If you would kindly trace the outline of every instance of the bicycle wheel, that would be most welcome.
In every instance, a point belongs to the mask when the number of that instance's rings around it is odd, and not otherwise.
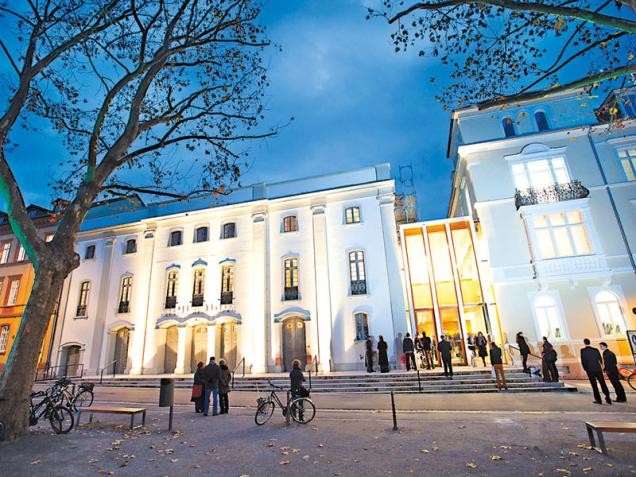
[[[636,390],[636,374],[631,374],[627,379],[627,381],[629,385],[632,389]]]
[[[94,397],[92,391],[88,390],[84,390],[80,392],[75,400],[74,404],[76,408],[82,407],[89,407],[92,405]]]
[[[297,422],[302,424],[306,424],[310,422],[314,419],[316,411],[315,405],[310,399],[306,398],[300,398],[293,401],[290,406],[290,413],[293,420]]]
[[[273,402],[269,401],[265,401],[260,404],[257,409],[255,416],[255,423],[258,425],[263,425],[272,417],[275,406]]]
[[[52,409],[49,414],[49,421],[51,426],[55,433],[60,434],[64,434],[69,432],[73,428],[74,424],[74,418],[73,414],[69,408],[59,406]]]

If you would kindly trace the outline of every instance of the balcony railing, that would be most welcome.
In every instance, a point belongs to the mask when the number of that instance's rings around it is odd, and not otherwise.
[[[85,305],[78,305],[76,312],[76,316],[81,317],[87,316],[86,315],[87,309],[87,306]]]
[[[119,305],[118,309],[118,313],[127,313],[130,311],[129,302],[120,302]]]
[[[227,292],[221,292],[220,303],[222,305],[229,305],[233,303],[233,294],[232,290]]]
[[[351,281],[351,295],[362,295],[367,293],[367,287],[366,280],[353,280],[355,281]]]
[[[285,301],[294,300],[298,300],[299,298],[299,290],[297,286],[293,286],[295,287],[285,287],[284,292],[284,299]]]
[[[522,191],[517,190],[515,196],[515,205],[517,209],[524,206],[578,199],[587,197],[590,191],[582,185],[577,179],[568,183],[550,185],[544,188],[537,188],[531,187]]]
[[[198,295],[193,295],[192,300],[192,306],[194,307],[198,307],[203,306],[204,298],[205,297],[201,294],[196,294]]]
[[[168,309],[172,309],[176,308],[177,298],[176,296],[167,296],[165,302],[165,308]]]

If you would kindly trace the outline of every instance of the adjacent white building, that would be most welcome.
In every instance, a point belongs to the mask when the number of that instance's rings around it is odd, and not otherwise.
[[[347,172],[272,184],[259,184],[239,189],[228,196],[207,196],[185,201],[145,205],[138,201],[112,201],[93,208],[84,223],[76,245],[82,263],[68,278],[64,287],[54,345],[59,365],[84,364],[84,373],[95,374],[105,367],[126,374],[190,373],[199,361],[206,362],[209,355],[227,359],[232,367],[244,359],[248,373],[287,371],[295,358],[324,370],[364,369],[364,344],[367,334],[382,335],[390,342],[406,328],[394,209],[394,184],[387,164]]]
[[[492,286],[504,340],[514,343],[515,332],[522,331],[536,345],[544,335],[556,346],[561,364],[576,372],[582,339],[588,337],[596,343],[606,340],[624,362],[632,362],[625,330],[636,329],[636,318],[632,311],[636,305],[636,144],[636,91],[615,92],[596,114],[590,97],[583,91],[575,91],[511,106],[481,109],[477,106],[455,111],[452,116],[448,155],[455,163],[449,217],[471,216],[475,222],[480,265]],[[610,109],[615,118],[607,122]]]

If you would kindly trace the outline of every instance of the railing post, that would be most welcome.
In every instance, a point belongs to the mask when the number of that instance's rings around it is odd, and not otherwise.
[[[311,391],[312,386],[311,371],[311,369],[308,370],[309,378],[309,388]]]
[[[398,430],[396,412],[394,396],[394,392],[392,390],[391,393],[391,403],[392,407],[393,427],[393,431],[397,431]]]
[[[420,375],[420,371],[421,370],[417,369],[418,388],[418,392],[422,392],[421,382]]]
[[[242,362],[242,376],[244,379],[245,375],[245,357],[243,357]]]

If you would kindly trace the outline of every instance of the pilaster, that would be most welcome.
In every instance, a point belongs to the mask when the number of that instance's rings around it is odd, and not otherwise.
[[[116,239],[111,236],[104,238],[103,266],[98,289],[92,282],[93,293],[97,293],[97,305],[95,315],[95,325],[93,329],[93,336],[91,350],[89,360],[89,369],[93,369],[99,372],[101,367],[106,363],[101,359],[107,332],[105,325],[108,311],[108,298],[110,286],[110,280],[113,250]],[[91,299],[89,294],[89,300]]]
[[[267,252],[267,214],[263,211],[252,214],[252,245],[251,268],[251,288],[250,293],[251,311],[248,323],[242,327],[246,331],[243,335],[245,355],[247,363],[251,368],[251,373],[263,373],[267,371],[267,353],[270,331],[270,320],[268,308]]]
[[[328,246],[326,216],[326,204],[316,204],[311,207],[312,215],[312,221],[314,256],[315,283],[316,289],[316,312],[315,327],[317,338],[319,371],[331,371],[332,349],[332,318],[330,284]]]
[[[186,334],[187,330],[185,326],[179,325],[177,329],[178,333],[177,357],[176,362],[176,366],[174,374],[185,374],[186,370],[185,368],[186,364]]]
[[[135,330],[138,330],[131,341],[131,356],[132,362],[130,374],[135,375],[141,375],[144,365],[145,345],[148,335],[152,335],[151,339],[154,345],[155,325],[151,313],[151,295],[153,287],[154,244],[154,229],[148,229],[143,234],[140,246],[142,255],[141,260],[137,260],[136,272],[133,281],[132,295]],[[154,351],[150,360],[154,361]]]

